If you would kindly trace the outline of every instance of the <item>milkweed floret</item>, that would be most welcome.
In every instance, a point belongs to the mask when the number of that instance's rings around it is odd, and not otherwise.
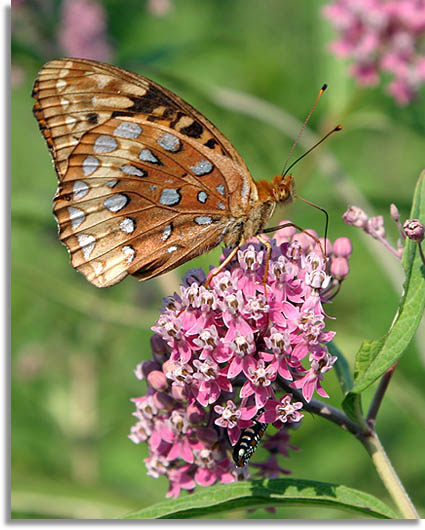
[[[196,484],[206,486],[216,482],[231,482],[248,473],[247,466],[238,472],[231,458],[233,447],[240,447],[238,455],[245,446],[237,441],[258,430],[252,426],[271,423],[277,431],[264,438],[264,447],[271,453],[265,463],[256,465],[260,476],[274,476],[289,472],[278,465],[277,455],[287,455],[289,447],[289,429],[302,420],[302,402],[296,400],[288,388],[298,389],[306,402],[310,401],[315,393],[327,398],[322,382],[337,359],[328,353],[326,345],[334,336],[334,332],[325,330],[325,315],[322,305],[338,292],[341,280],[328,274],[334,260],[347,260],[351,250],[348,240],[327,242],[328,266],[314,238],[297,234],[290,227],[280,230],[271,241],[272,252],[265,286],[265,248],[256,240],[252,240],[238,251],[237,258],[211,279],[210,288],[204,288],[205,275],[199,271],[190,271],[183,280],[179,294],[166,300],[161,315],[153,329],[155,333],[152,339],[153,360],[142,363],[136,370],[137,378],[146,379],[148,387],[146,395],[135,399],[137,424],[131,428],[130,438],[134,443],[147,442],[149,450],[146,465],[150,476],[166,475],[170,482],[169,496],[177,497],[183,488],[192,491]]]

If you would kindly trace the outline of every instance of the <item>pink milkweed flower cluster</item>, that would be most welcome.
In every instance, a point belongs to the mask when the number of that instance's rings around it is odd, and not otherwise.
[[[170,483],[169,496],[177,497],[182,489],[193,490],[196,484],[207,486],[217,482],[228,483],[237,480],[240,474],[248,477],[248,469],[238,471],[230,457],[232,448],[238,441],[243,430],[257,421],[273,425],[278,430],[265,438],[263,446],[268,453],[267,461],[254,464],[260,476],[275,477],[289,472],[280,466],[276,456],[289,454],[289,429],[301,422],[303,403],[294,398],[291,388],[308,403],[316,391],[321,397],[329,397],[321,384],[326,374],[331,369],[337,359],[328,352],[326,345],[334,336],[334,332],[326,330],[323,303],[333,298],[348,273],[348,266],[336,266],[341,275],[337,278],[328,275],[335,263],[348,260],[352,248],[346,238],[318,243],[317,235],[297,234],[292,227],[279,230],[270,242],[272,249],[265,285],[264,280],[266,253],[264,246],[254,239],[239,250],[235,259],[212,278],[209,286],[205,287],[205,274],[200,270],[189,271],[178,293],[166,299],[161,315],[153,328],[155,334],[152,338],[153,359],[140,364],[135,371],[137,378],[146,380],[148,389],[145,395],[134,399],[136,423],[131,429],[130,438],[134,443],[147,442],[150,456],[144,461],[151,477],[167,476]],[[330,262],[327,267],[323,250],[324,246]]]
[[[387,89],[388,93],[393,96],[398,104],[405,105],[415,98],[421,85],[425,82],[425,0],[336,0],[323,7],[324,16],[330,19],[339,33],[339,37],[331,43],[331,50],[338,56],[352,59],[351,73],[357,80],[360,85],[378,85],[381,72],[394,76]]]
[[[62,4],[62,17],[58,32],[58,40],[64,52],[67,56],[91,59],[102,61],[108,61],[111,57],[112,53],[112,49],[107,37],[107,28],[106,13],[104,7],[96,0],[65,0]]]

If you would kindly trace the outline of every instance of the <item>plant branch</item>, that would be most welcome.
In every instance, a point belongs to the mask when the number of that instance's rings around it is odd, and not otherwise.
[[[303,409],[307,411],[318,415],[338,425],[345,430],[353,434],[357,437],[367,436],[369,433],[368,429],[350,419],[344,412],[337,408],[325,403],[320,400],[313,398],[308,402],[307,402],[300,391],[290,386],[290,384],[279,378],[279,384],[284,390],[289,392],[298,400],[303,401]]]
[[[369,413],[372,421],[372,425],[367,424],[363,425],[353,421],[342,411],[317,399],[312,398],[310,402],[306,402],[300,391],[291,387],[290,384],[279,378],[279,383],[283,389],[292,393],[296,399],[302,401],[304,410],[318,415],[338,425],[355,436],[362,444],[370,456],[373,463],[381,479],[403,518],[408,519],[419,519],[419,516],[390,461],[376,433],[373,428],[374,422],[374,418],[373,413],[377,412],[387,386],[395,367],[395,364],[384,376],[381,382],[382,388],[377,390],[375,402]],[[384,380],[386,380],[386,385],[384,386]]]
[[[398,361],[388,369],[382,377],[379,384],[371,403],[367,417],[367,422],[373,430],[374,428],[378,411],[382,402],[385,393],[393,374],[398,363]]]

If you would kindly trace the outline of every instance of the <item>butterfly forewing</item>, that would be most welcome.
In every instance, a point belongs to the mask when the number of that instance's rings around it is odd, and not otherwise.
[[[207,120],[189,105],[172,93],[147,79],[118,68],[87,60],[63,59],[52,61],[43,68],[34,86],[34,111],[53,157],[59,180],[59,186],[54,203],[54,212],[58,220],[61,239],[70,251],[72,264],[94,284],[103,287],[116,283],[129,274],[145,279],[161,274],[219,244],[229,227],[248,210],[250,197],[256,193],[255,185],[241,158],[226,138]]]

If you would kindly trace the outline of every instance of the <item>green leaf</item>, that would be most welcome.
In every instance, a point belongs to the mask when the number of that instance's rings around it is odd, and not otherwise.
[[[329,352],[332,356],[336,356],[337,360],[334,366],[335,372],[339,382],[342,391],[345,394],[350,391],[353,385],[353,381],[349,365],[346,359],[342,353],[332,340],[327,346]]]
[[[349,392],[346,396],[342,403],[342,407],[349,418],[358,423],[365,426],[365,422],[362,409],[361,397],[360,394]]]
[[[261,480],[241,482],[204,488],[200,491],[175,500],[166,501],[127,515],[123,518],[139,519],[186,518],[196,518],[208,516],[235,509],[302,505],[307,506],[318,505],[351,511],[361,515],[377,518],[399,518],[397,514],[377,498],[364,492],[352,489],[345,486],[306,480],[288,479]]]
[[[350,391],[353,386],[353,381],[349,365],[345,357],[333,341],[331,341],[327,346],[330,354],[337,357],[337,361],[334,365],[336,375],[338,379],[341,389],[344,394],[345,398],[342,404],[345,412],[352,420],[363,424],[363,418],[361,400],[360,395],[350,393]]]
[[[399,359],[411,340],[420,322],[425,306],[425,285],[424,266],[416,243],[407,239],[402,258],[402,264],[405,270],[406,278],[404,285],[404,291],[400,301],[399,307],[389,330],[385,336],[378,340],[367,340],[363,342],[356,356],[354,375],[354,385],[351,392],[357,394],[363,391],[381,376]],[[425,170],[420,175],[416,187],[410,217],[420,219],[425,223]],[[348,395],[346,399],[351,399]]]

